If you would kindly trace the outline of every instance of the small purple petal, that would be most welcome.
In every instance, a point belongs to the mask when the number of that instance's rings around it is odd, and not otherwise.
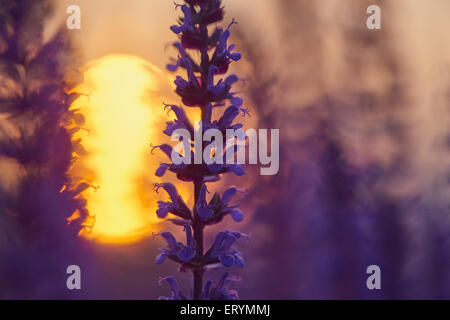
[[[226,78],[225,83],[226,85],[230,86],[237,82],[240,79],[235,75],[231,75]]]
[[[235,196],[237,193],[238,189],[235,187],[231,187],[223,192],[221,200],[222,200],[222,202],[226,204],[230,202],[231,198]]]
[[[207,220],[211,218],[214,213],[214,211],[213,210],[208,208],[206,205],[202,205],[197,207],[197,212],[201,219],[203,220]]]
[[[178,121],[177,122],[169,121],[165,124],[167,124],[166,129],[162,132],[165,134],[169,136],[172,136],[173,132],[178,129],[186,129],[186,128],[183,124]]]
[[[233,256],[231,255],[222,255],[220,256],[219,257],[219,261],[226,267],[231,267],[234,263],[235,260]]]
[[[238,267],[242,267],[241,268],[245,266],[244,261],[241,254],[237,254],[236,256],[235,254],[235,258],[234,265]]]
[[[238,176],[241,176],[245,174],[245,172],[242,167],[241,165],[237,164],[233,165],[230,165],[230,170]]]
[[[230,53],[229,55],[230,59],[231,59],[236,62],[240,60],[242,57],[242,55],[240,53],[236,52],[234,53]]]
[[[243,99],[238,97],[234,97],[230,99],[231,104],[236,107],[241,107],[243,103]]]
[[[192,20],[192,16],[191,9],[186,5],[182,5],[181,7],[184,15],[184,24],[188,27],[192,27],[193,23]]]
[[[165,163],[161,163],[158,169],[156,170],[155,175],[159,177],[165,176],[164,175],[165,173],[169,167],[169,165]]]
[[[173,150],[171,146],[167,144],[164,144],[158,147],[162,150],[160,151],[163,151],[169,158],[170,159],[171,159],[172,151]]]
[[[169,71],[173,72],[177,71],[178,67],[178,65],[174,64],[167,64],[166,67]]]
[[[166,202],[160,201],[158,201],[158,210],[157,208],[156,213],[158,217],[158,218],[162,219],[166,218],[170,210],[170,204]]]
[[[166,281],[170,287],[172,291],[173,297],[176,300],[181,300],[181,294],[179,290],[179,287],[178,283],[174,277],[170,276],[167,277],[159,279],[159,284],[160,284],[164,281]]]
[[[243,214],[241,210],[239,209],[233,209],[230,213],[233,219],[237,222],[241,222],[243,219]]]
[[[179,251],[178,251],[177,255],[180,260],[184,262],[187,262],[193,259],[194,258],[196,254],[194,250],[190,247],[184,247]]]
[[[167,243],[168,247],[172,250],[176,250],[177,248],[177,243],[175,237],[169,232],[162,232],[156,235],[161,235],[165,240]]]
[[[178,34],[185,31],[186,27],[185,25],[180,25],[182,26],[176,25],[174,25],[170,27],[170,30],[176,34]]]
[[[155,185],[157,189],[162,188],[167,192],[170,197],[172,201],[172,202],[176,202],[178,199],[178,193],[176,187],[171,183],[164,183],[160,184],[155,184]]]
[[[218,124],[220,128],[224,128],[230,126],[234,119],[236,118],[239,113],[239,108],[234,106],[231,106],[227,108],[222,116],[219,120]]]
[[[177,76],[175,80],[174,81],[175,85],[180,89],[183,90],[188,86],[188,82],[181,77],[182,76]]]
[[[156,264],[158,265],[163,264],[164,260],[165,262],[166,255],[165,253],[161,253],[161,254],[157,256],[156,260]]]

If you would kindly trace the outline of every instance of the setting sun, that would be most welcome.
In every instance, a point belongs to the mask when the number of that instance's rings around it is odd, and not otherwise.
[[[72,108],[80,109],[86,119],[85,125],[73,139],[81,139],[87,155],[80,157],[72,169],[72,174],[77,174],[81,171],[90,178],[89,183],[94,187],[87,189],[83,195],[87,200],[89,212],[95,217],[95,224],[92,230],[87,236],[101,242],[131,242],[155,230],[152,224],[156,201],[144,193],[151,193],[151,176],[158,164],[150,155],[149,143],[157,140],[156,122],[163,114],[161,106],[163,99],[160,92],[160,83],[170,81],[164,73],[144,60],[133,56],[119,55],[110,55],[89,64],[84,74],[84,83],[73,90],[85,94],[73,103]]]

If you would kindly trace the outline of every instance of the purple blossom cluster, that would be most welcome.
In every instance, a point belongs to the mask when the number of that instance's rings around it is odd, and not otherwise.
[[[189,299],[217,300],[238,299],[238,293],[229,287],[238,282],[240,278],[227,272],[217,281],[204,281],[205,271],[218,265],[244,267],[244,261],[241,253],[234,246],[238,240],[248,236],[239,232],[223,231],[218,233],[209,250],[204,250],[204,227],[219,223],[227,214],[238,223],[244,219],[238,204],[233,204],[233,199],[240,190],[235,187],[228,188],[220,195],[216,193],[208,200],[208,192],[207,183],[220,180],[220,174],[231,172],[239,176],[245,174],[240,164],[208,164],[204,161],[192,164],[176,164],[172,162],[173,148],[167,144],[158,146],[169,158],[169,163],[162,163],[156,172],[156,176],[162,177],[168,170],[176,174],[179,180],[193,183],[195,204],[191,211],[172,183],[155,184],[157,193],[161,188],[170,196],[170,202],[159,201],[156,213],[159,218],[164,219],[170,214],[176,217],[169,220],[184,229],[186,243],[178,242],[170,232],[157,233],[168,243],[165,248],[160,249],[160,254],[155,261],[161,265],[167,258],[180,264],[180,271],[193,271],[193,288],[191,296],[180,293],[178,282],[171,276],[160,279],[167,282],[171,289],[171,295],[160,299],[178,300]],[[216,81],[216,78],[227,73],[231,62],[241,60],[241,54],[236,52],[233,44],[228,44],[231,26],[237,22],[233,20],[226,29],[213,25],[223,19],[224,13],[221,0],[186,0],[184,5],[176,4],[176,8],[180,8],[183,15],[171,29],[180,39],[172,45],[178,50],[178,57],[166,66],[171,73],[181,69],[186,70],[187,78],[177,75],[175,81],[177,93],[186,107],[196,107],[201,109],[201,121],[198,129],[194,129],[182,107],[174,105],[164,105],[176,115],[176,120],[168,122],[164,134],[171,136],[178,129],[188,130],[193,136],[194,130],[200,130],[202,135],[208,129],[217,129],[225,133],[227,129],[241,128],[242,124],[233,124],[234,120],[241,112],[244,116],[249,110],[243,107],[243,100],[232,91],[232,86],[240,79],[233,74]],[[201,148],[190,141],[192,158],[215,141],[203,142]],[[213,109],[226,106],[225,110],[220,118],[216,120],[212,119]]]

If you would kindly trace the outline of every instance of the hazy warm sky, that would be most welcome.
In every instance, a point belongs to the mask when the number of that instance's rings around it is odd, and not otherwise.
[[[167,62],[167,56],[164,52],[165,45],[176,39],[169,29],[170,25],[174,24],[179,14],[174,8],[173,1],[163,0],[58,0],[56,12],[58,21],[62,22],[68,15],[64,12],[70,4],[76,4],[80,6],[82,15],[82,29],[78,31],[73,31],[80,43],[79,47],[85,61],[98,58],[104,55],[114,53],[126,53],[140,56],[161,67]],[[236,12],[240,12],[238,18],[244,16],[253,19],[258,23],[270,18],[271,0],[258,0],[259,6],[255,6],[256,1],[226,0],[224,2],[229,11],[233,11],[233,16],[236,17]],[[227,19],[231,21],[232,16],[228,15]]]
[[[67,16],[65,9],[71,4],[76,4],[80,6],[82,11],[82,31],[73,31],[80,43],[79,47],[85,61],[97,58],[110,53],[127,53],[142,56],[162,68],[167,60],[167,54],[164,54],[164,46],[175,38],[168,27],[174,23],[179,13],[175,11],[172,0],[57,0],[57,19],[62,23]],[[444,0],[423,1],[419,0],[394,0],[396,11],[395,19],[402,37],[401,41],[408,41],[407,46],[412,46],[414,50],[405,46],[413,54],[429,54],[428,49],[450,52],[450,42],[445,40],[448,36],[450,25],[448,17],[450,10],[450,1]],[[241,21],[250,22],[260,31],[264,32],[266,41],[272,41],[278,36],[275,29],[276,23],[275,5],[279,0],[223,0],[228,13],[227,19],[234,17]],[[314,0],[319,2],[326,19],[337,19],[347,16],[349,10],[354,10],[354,0]]]

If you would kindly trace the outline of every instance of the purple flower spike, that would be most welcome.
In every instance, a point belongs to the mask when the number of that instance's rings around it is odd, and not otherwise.
[[[179,74],[175,76],[176,93],[180,96],[183,106],[163,105],[175,113],[176,119],[167,122],[163,133],[173,138],[174,132],[179,129],[187,130],[193,138],[196,133],[192,124],[185,113],[185,107],[198,107],[201,111],[200,134],[204,134],[207,129],[219,129],[225,138],[227,129],[241,129],[242,123],[234,123],[239,113],[248,114],[248,109],[244,108],[242,98],[236,96],[233,87],[239,80],[238,76],[233,74],[226,76],[230,64],[241,59],[241,54],[235,51],[235,45],[227,43],[231,34],[230,27],[237,23],[233,20],[226,29],[212,25],[223,19],[224,12],[221,0],[184,0],[184,4],[176,4],[176,8],[181,10],[182,15],[176,24],[169,28],[178,36],[178,40],[172,44],[178,52],[177,57],[172,59],[166,68],[172,72],[183,71],[184,75]],[[213,265],[221,264],[227,267],[233,266],[244,267],[243,255],[233,247],[236,241],[245,235],[238,232],[223,231],[219,233],[210,249],[204,253],[204,231],[206,227],[221,222],[226,215],[230,215],[235,222],[243,221],[243,214],[238,205],[230,203],[239,191],[236,187],[227,188],[220,197],[216,192],[207,202],[207,183],[218,181],[223,174],[230,173],[240,176],[245,173],[240,164],[209,163],[202,162],[174,164],[171,160],[160,165],[155,175],[162,178],[168,171],[176,174],[178,180],[194,183],[194,204],[192,210],[189,209],[173,185],[169,183],[155,184],[155,190],[164,189],[170,197],[170,201],[159,201],[156,213],[159,218],[167,218],[169,214],[177,216],[167,219],[177,226],[183,226],[186,237],[186,244],[178,242],[172,234],[167,232],[160,233],[167,243],[167,247],[161,250],[156,262],[161,265],[167,258],[181,265],[180,271],[192,271],[194,282],[192,299],[222,300],[231,300],[238,299],[238,293],[229,287],[233,284],[239,282],[239,278],[227,273],[217,282],[207,281],[203,287],[203,278],[207,270]],[[179,300],[185,298],[179,291],[177,282],[173,277],[164,278],[172,290],[171,295],[162,299]],[[174,150],[168,144],[158,146],[170,159]],[[213,107],[228,106],[221,116],[214,119]],[[197,147],[191,137],[189,142],[193,148],[190,152],[191,159],[196,159]],[[237,146],[228,147],[224,156],[230,152],[237,152]],[[209,146],[205,143],[203,149]]]

